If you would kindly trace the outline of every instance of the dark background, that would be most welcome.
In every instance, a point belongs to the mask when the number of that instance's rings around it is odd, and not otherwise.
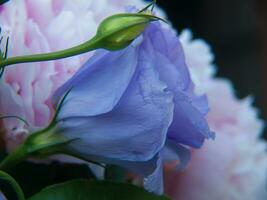
[[[173,24],[178,31],[187,28],[192,30],[196,38],[202,38],[210,44],[216,57],[215,61],[218,68],[218,76],[227,77],[233,81],[236,91],[237,96],[242,98],[252,94],[255,98],[255,104],[261,111],[260,115],[263,119],[267,120],[267,87],[264,86],[267,84],[267,0],[158,0],[157,4],[165,10]]]

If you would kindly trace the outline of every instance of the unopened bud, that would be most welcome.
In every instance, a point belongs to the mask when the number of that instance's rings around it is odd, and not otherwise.
[[[99,48],[102,48],[110,50],[119,50],[124,48],[128,46],[135,39],[141,34],[150,22],[157,20],[159,20],[159,18],[149,13],[127,13],[123,14],[117,14],[109,17],[104,20],[100,25],[94,38],[97,42]]]

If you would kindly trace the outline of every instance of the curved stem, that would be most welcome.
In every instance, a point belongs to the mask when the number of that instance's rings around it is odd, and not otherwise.
[[[37,62],[47,61],[60,59],[77,55],[91,51],[96,49],[99,48],[98,45],[97,40],[94,38],[91,39],[91,40],[87,42],[82,44],[68,49],[50,53],[36,54],[35,55],[21,56],[8,58],[4,60],[0,61],[0,69],[1,69],[6,66],[16,64],[22,63]]]
[[[0,171],[0,179],[7,181],[13,188],[16,192],[17,194],[18,200],[25,200],[25,197],[23,192],[21,188],[17,182],[16,183],[15,179],[8,174],[2,171]]]

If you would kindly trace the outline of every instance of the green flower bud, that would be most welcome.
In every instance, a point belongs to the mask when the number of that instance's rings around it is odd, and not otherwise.
[[[126,47],[143,32],[147,25],[151,22],[157,20],[163,20],[147,12],[142,12],[140,13],[133,13],[117,14],[109,17],[104,20],[100,25],[95,36],[91,39],[84,43],[69,49],[59,51],[50,53],[37,54],[33,55],[13,57],[0,60],[0,70],[6,66],[20,63],[35,62],[47,61],[60,59],[77,55],[101,48],[109,50],[120,50]]]
[[[95,38],[98,42],[99,47],[110,50],[118,50],[122,49],[126,47],[135,39],[140,35],[151,21],[159,20],[159,18],[148,13],[127,13],[125,14],[119,14],[111,16],[105,19],[100,25],[97,31]]]

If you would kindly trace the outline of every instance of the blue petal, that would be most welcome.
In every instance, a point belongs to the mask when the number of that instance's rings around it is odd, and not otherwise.
[[[167,162],[179,161],[179,163],[177,163],[176,170],[182,170],[186,167],[189,162],[191,158],[190,150],[183,146],[179,144],[175,143],[175,141],[169,140],[167,140],[163,152],[163,156],[164,162],[169,163]]]
[[[203,116],[207,114],[210,110],[208,106],[208,99],[206,95],[202,95],[200,96],[195,96],[191,97],[191,101],[194,107],[198,109],[198,110]]]
[[[73,117],[61,118],[62,120],[58,125],[59,131],[66,137],[71,139],[76,138],[81,138],[72,145],[76,151],[93,155],[122,160],[135,161],[144,161],[150,159],[163,148],[165,141],[168,128],[171,123],[173,115],[173,95],[166,91],[166,85],[159,81],[158,73],[154,69],[149,60],[145,60],[145,55],[141,54],[138,61],[138,66],[134,75],[128,87],[115,107],[109,112],[97,116]],[[64,107],[72,105],[71,98],[69,100],[70,104],[63,105],[63,117],[65,112]],[[86,92],[86,88],[81,88],[80,95]],[[107,95],[105,100],[110,101],[108,98],[112,98]],[[82,107],[86,105],[82,104],[77,107]],[[76,110],[77,106],[70,109]],[[97,106],[97,99],[94,106]],[[112,65],[117,65],[113,61]],[[118,60],[122,59],[117,57]]]
[[[98,160],[98,161],[110,164],[114,164],[120,166],[124,168],[140,175],[144,177],[144,188],[149,191],[159,195],[163,194],[164,189],[163,184],[163,169],[162,156],[162,152],[160,152],[157,154],[151,159],[147,161],[143,162],[133,162],[117,160],[111,160],[106,158],[102,158],[98,157],[98,158],[94,157],[94,160]]]
[[[99,53],[91,59],[79,70],[77,74],[55,92],[53,99],[55,104],[57,104],[60,98],[71,88],[72,88],[71,92],[69,93],[59,114],[58,120],[65,118],[72,117],[94,116],[108,112],[114,108],[127,88],[135,72],[137,64],[137,49],[130,47],[125,50],[116,52],[108,52],[100,50],[101,53]]]
[[[144,181],[144,185],[145,189],[149,191],[159,195],[163,194],[164,190],[163,181],[163,169],[162,156],[160,151],[159,154],[156,156],[157,160],[156,164],[156,168],[153,172],[153,173],[146,177],[145,177]]]
[[[192,87],[192,83],[189,72],[188,68],[185,62],[185,58],[181,43],[178,38],[176,33],[171,29],[166,29],[162,28],[158,22],[156,22],[151,24],[144,34],[145,40],[142,45],[143,49],[148,52],[150,52],[151,60],[154,64],[158,71],[160,75],[160,80],[164,81],[168,86],[171,91],[175,93],[177,91],[186,90],[190,87]]]
[[[108,158],[98,156],[88,155],[82,155],[84,156],[98,162],[103,163],[116,165],[124,168],[139,175],[144,177],[144,186],[148,191],[161,195],[163,192],[163,172],[162,161],[162,157],[161,153],[158,153],[151,159],[147,161],[143,162],[135,162],[120,160],[116,160]]]
[[[182,94],[178,95],[176,95],[175,102],[175,106],[174,117],[173,122],[169,129],[168,138],[182,144],[191,146],[196,148],[200,148],[201,147],[203,143],[205,138],[209,138],[213,135],[209,129],[209,127],[205,118],[201,112],[195,107],[192,105],[191,101],[186,95]]]
[[[145,33],[145,40],[142,45],[143,52],[148,52],[147,56],[156,68],[160,75],[160,79],[168,85],[168,90],[174,94],[175,104],[173,121],[168,134],[168,138],[172,139],[179,143],[199,148],[203,143],[206,138],[213,137],[213,133],[210,132],[205,116],[208,110],[208,105],[206,97],[204,96],[199,97],[194,94],[194,86],[190,77],[188,68],[185,62],[183,50],[175,32],[173,31],[161,28],[159,23],[152,23]]]

